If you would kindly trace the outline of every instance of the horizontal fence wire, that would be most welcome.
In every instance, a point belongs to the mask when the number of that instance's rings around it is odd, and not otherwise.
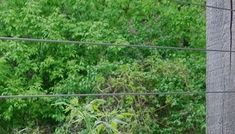
[[[198,92],[178,92],[174,91],[176,92],[162,92],[144,93],[109,93],[91,94],[54,94],[48,95],[50,94],[42,95],[2,95],[1,94],[0,99],[21,99],[38,98],[42,98],[42,97],[46,98],[50,98],[67,97],[101,97],[124,96],[148,96],[165,95],[169,95],[173,96],[182,95],[188,96],[193,95],[198,95],[215,94],[234,94],[235,96],[235,91],[216,91]]]
[[[225,52],[234,53],[235,51],[235,50],[224,50],[212,49],[194,48],[180,47],[162,46],[158,46],[151,44],[142,44],[138,45],[132,44],[117,44],[113,43],[99,42],[85,42],[79,41],[61,40],[43,39],[30,38],[26,38],[8,37],[0,37],[0,40],[15,41],[24,41],[29,42],[46,43],[63,44],[71,44],[84,45],[99,46],[103,46],[110,47],[108,46],[118,47],[122,47],[139,48],[156,49],[176,50],[181,51],[191,51],[208,52]]]
[[[222,10],[229,11],[233,11],[234,13],[235,10],[234,9],[226,8],[215,6],[210,5],[206,4],[206,1],[205,4],[191,3],[193,2],[182,1],[176,0],[175,2],[185,5],[192,5],[202,7],[214,9]]]

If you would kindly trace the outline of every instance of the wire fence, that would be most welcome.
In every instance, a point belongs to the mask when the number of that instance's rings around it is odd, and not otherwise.
[[[224,50],[212,49],[194,48],[181,47],[163,46],[157,46],[153,44],[142,44],[138,45],[134,44],[119,44],[103,42],[85,42],[79,41],[61,40],[43,39],[30,38],[26,38],[8,37],[0,37],[0,40],[17,41],[35,42],[42,43],[46,43],[63,44],[71,44],[80,45],[95,46],[118,47],[122,47],[139,48],[156,49],[172,50],[179,51],[191,51],[208,52],[230,52],[234,53],[235,51],[233,50]]]
[[[103,46],[110,47],[108,46],[119,47],[139,48],[154,49],[162,49],[167,50],[182,51],[186,51],[207,52],[211,52],[234,53],[235,51],[233,50],[222,50],[214,49],[194,48],[182,47],[162,46],[158,46],[154,44],[119,44],[103,42],[86,42],[78,41],[64,40],[46,39],[28,38],[8,37],[0,37],[0,40],[5,41],[14,41],[29,42],[44,43],[63,44],[78,45]],[[92,97],[113,96],[146,96],[167,95],[174,95],[172,96],[179,95],[195,95],[216,94],[234,94],[235,96],[235,91],[214,91],[194,92],[184,91],[178,92],[174,91],[176,92],[162,92],[142,93],[107,93],[87,94],[44,94],[38,95],[40,94],[34,95],[2,95],[1,94],[0,99],[21,99],[38,98],[45,97],[49,98],[66,97]],[[200,4],[189,2],[176,0],[177,3],[185,5],[191,5],[208,8],[220,10],[229,11],[234,12],[235,10],[227,8],[224,8],[205,4]]]
[[[184,5],[188,5],[191,6],[189,5],[197,6],[205,8],[217,9],[220,10],[229,11],[233,11],[234,13],[235,10],[234,9],[226,8],[215,6],[210,5],[206,4],[206,1],[205,4],[191,3],[193,2],[182,1],[176,0],[176,2]]]
[[[156,49],[174,50],[177,51],[177,50],[186,51],[191,51],[208,52],[230,52],[234,53],[235,51],[233,50],[226,50],[212,49],[194,48],[181,47],[163,46],[157,46],[153,44],[142,44],[138,45],[134,44],[119,44],[103,42],[85,42],[79,41],[61,40],[57,40],[45,39],[27,38],[8,37],[7,37],[0,37],[0,40],[7,40],[18,41],[35,42],[46,43],[63,44],[71,44],[80,45],[101,46],[112,47],[110,46],[117,47],[122,47],[139,48]]]
[[[42,97],[46,98],[50,98],[67,97],[98,97],[121,96],[148,96],[165,95],[169,95],[173,96],[182,95],[188,96],[195,95],[205,95],[205,93],[208,94],[234,94],[235,96],[235,91],[220,91],[202,92],[178,92],[174,91],[176,92],[161,92],[143,93],[106,93],[82,94],[54,94],[38,95],[4,95],[0,96],[0,99],[19,99],[36,98],[42,98]]]

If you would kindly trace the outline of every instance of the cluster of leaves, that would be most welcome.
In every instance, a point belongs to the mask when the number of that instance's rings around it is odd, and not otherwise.
[[[76,93],[110,93],[143,92],[201,91],[205,90],[205,55],[201,53],[191,53],[160,50],[154,50],[142,48],[107,47],[84,45],[76,45],[7,41],[0,41],[0,95]],[[148,44],[187,47],[205,47],[205,21],[203,8],[190,6],[167,0],[89,0],[20,0],[0,0],[0,36],[10,36],[36,38],[72,40],[92,42],[110,42],[116,44]],[[205,117],[204,96],[192,95],[187,96],[157,95],[155,96],[136,96],[102,97],[97,98],[87,97],[78,99],[60,98],[48,98],[22,99],[0,100],[0,131],[4,133],[82,133],[161,133],[205,133]],[[198,0],[201,4],[204,1]]]

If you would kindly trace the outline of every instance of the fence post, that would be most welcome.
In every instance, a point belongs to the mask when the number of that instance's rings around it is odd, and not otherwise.
[[[207,134],[235,134],[235,93],[219,93],[217,94],[207,94],[206,98],[207,108]],[[234,51],[235,50],[235,46],[233,46],[233,42],[235,43],[234,23],[233,14],[235,14],[233,11],[207,8],[207,49],[216,49]],[[207,91],[235,91],[235,53],[229,52],[207,52]],[[233,9],[235,2],[235,0],[207,0],[207,5],[215,6],[224,8]]]

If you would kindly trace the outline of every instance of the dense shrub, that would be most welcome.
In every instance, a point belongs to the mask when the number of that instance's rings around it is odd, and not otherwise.
[[[141,48],[108,47],[85,45],[74,45],[8,41],[0,41],[0,77],[1,95],[76,93],[109,93],[142,92],[205,91],[205,54],[201,53],[166,50],[158,50]],[[205,47],[205,26],[204,9],[167,0],[89,0],[9,0],[0,0],[0,36],[7,36],[37,38],[71,40],[93,42],[108,42],[118,44],[146,44],[183,47]],[[86,134],[101,133],[186,133],[205,133],[205,95],[157,95],[152,96],[93,97],[73,98],[44,98],[0,100],[0,131],[4,133],[82,133]],[[198,0],[193,2],[204,3]]]

